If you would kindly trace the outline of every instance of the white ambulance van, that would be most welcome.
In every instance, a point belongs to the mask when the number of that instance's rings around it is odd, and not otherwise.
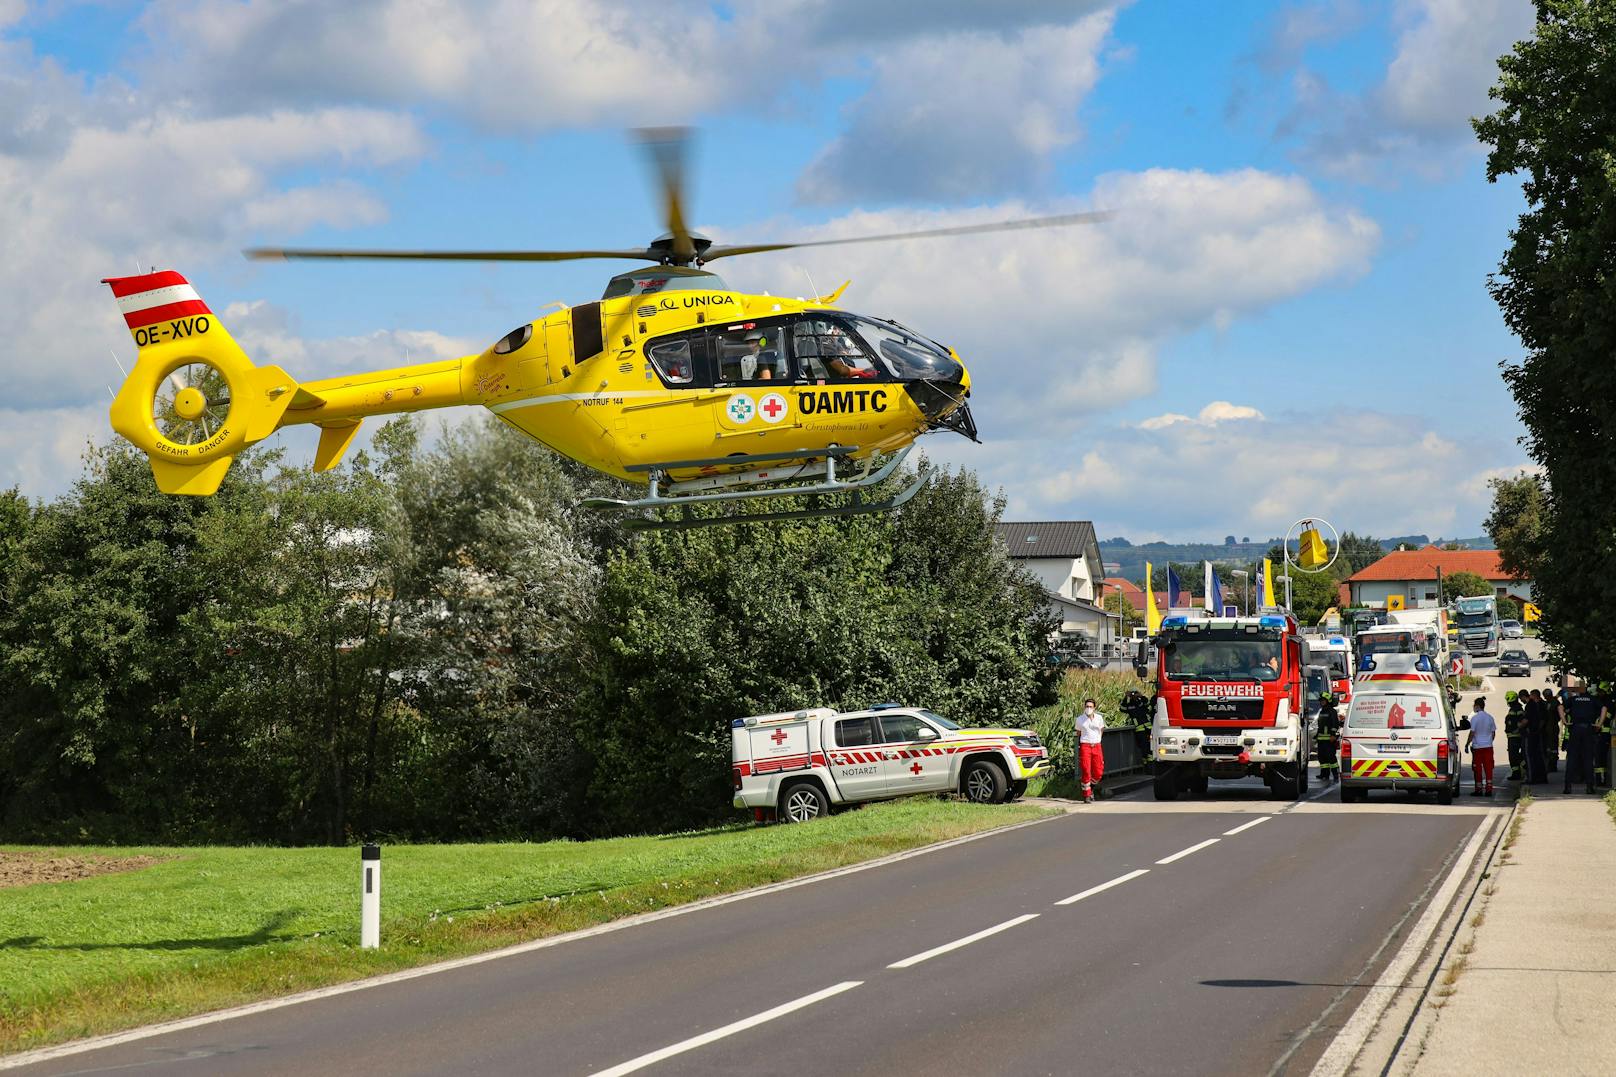
[[[1434,792],[1440,804],[1451,804],[1460,784],[1457,720],[1448,701],[1445,685],[1430,654],[1370,653],[1362,657],[1341,731],[1340,762],[1341,801],[1364,801],[1372,788]]]
[[[781,821],[800,822],[828,814],[832,805],[886,799],[918,793],[957,793],[974,802],[995,803],[1023,795],[1030,779],[1048,773],[1048,756],[1036,733],[1025,729],[965,728],[931,711],[888,704],[867,710],[844,713],[822,708],[749,717],[732,722],[732,772],[735,808],[751,808],[759,821],[777,816]]]

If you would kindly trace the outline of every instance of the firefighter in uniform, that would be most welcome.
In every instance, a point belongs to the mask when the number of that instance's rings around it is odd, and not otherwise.
[[[1526,715],[1521,702],[1514,691],[1506,692],[1507,710],[1504,723],[1510,767],[1509,776],[1511,780],[1520,783],[1524,782],[1528,774],[1526,763]]]
[[[1319,764],[1321,784],[1340,780],[1340,766],[1337,754],[1337,746],[1340,728],[1340,719],[1335,703],[1333,693],[1327,690],[1320,695],[1321,704],[1317,719],[1316,748]]]
[[[1601,716],[1596,727],[1594,743],[1594,775],[1596,788],[1608,788],[1611,784],[1608,768],[1610,761],[1611,738],[1613,721],[1611,688],[1609,684],[1600,684],[1597,697],[1601,707]]]
[[[1594,697],[1585,685],[1568,693],[1563,706],[1569,745],[1563,793],[1570,794],[1573,781],[1584,780],[1588,794],[1596,793],[1593,754],[1596,728],[1604,722],[1607,712],[1601,700]]]
[[[1150,758],[1150,737],[1153,715],[1153,707],[1150,699],[1139,691],[1130,689],[1122,698],[1120,706],[1123,713],[1129,720],[1132,726],[1139,759],[1148,762]]]

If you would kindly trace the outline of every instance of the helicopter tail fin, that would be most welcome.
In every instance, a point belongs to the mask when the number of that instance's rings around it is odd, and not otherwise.
[[[112,402],[110,416],[113,429],[148,455],[158,487],[167,494],[209,495],[216,491],[238,452],[275,432],[289,406],[315,407],[321,399],[303,389],[278,366],[255,366],[187,280],[176,271],[158,271],[135,276],[106,279],[138,349],[137,361]]]

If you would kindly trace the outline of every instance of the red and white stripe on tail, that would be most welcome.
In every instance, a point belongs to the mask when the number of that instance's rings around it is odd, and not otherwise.
[[[184,277],[175,271],[162,271],[136,276],[103,279],[103,283],[108,284],[131,332],[136,334],[137,344],[144,345],[156,341],[143,339],[138,331],[157,324],[211,314],[210,309]]]

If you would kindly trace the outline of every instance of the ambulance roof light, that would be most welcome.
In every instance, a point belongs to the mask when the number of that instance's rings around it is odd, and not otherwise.
[[[1259,618],[1259,624],[1264,627],[1270,627],[1281,628],[1285,627],[1285,618],[1278,616],[1265,616]]]
[[[886,702],[874,705],[867,709],[874,711],[881,711],[901,708],[902,704],[895,702]]]

